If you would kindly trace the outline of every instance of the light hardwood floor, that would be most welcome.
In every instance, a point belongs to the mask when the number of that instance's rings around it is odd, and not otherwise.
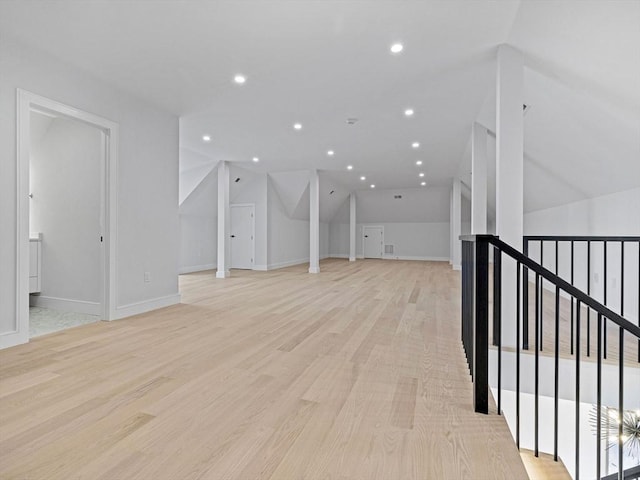
[[[473,414],[471,382],[460,342],[459,274],[443,263],[364,260],[353,263],[335,259],[322,262],[320,275],[309,275],[304,265],[270,272],[232,271],[232,278],[217,281],[211,271],[180,277],[183,304],[119,321],[97,323],[35,339],[32,343],[0,352],[0,479],[182,480],[191,479],[386,479],[524,479],[528,476],[502,416]]]

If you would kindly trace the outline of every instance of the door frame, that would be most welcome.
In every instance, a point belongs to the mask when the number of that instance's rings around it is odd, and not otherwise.
[[[362,232],[362,252],[363,258],[367,258],[365,255],[365,232],[366,228],[380,228],[382,232],[382,244],[383,246],[381,250],[381,256],[378,258],[382,258],[384,255],[384,226],[382,225],[363,225]]]
[[[42,111],[54,113],[59,116],[77,120],[97,128],[102,132],[101,192],[101,231],[99,235],[103,238],[101,252],[101,303],[102,319],[110,320],[116,317],[116,310],[117,208],[117,174],[119,135],[119,125],[110,120],[22,89],[17,89],[17,244],[16,267],[17,277],[16,288],[17,296],[16,329],[15,334],[19,343],[26,343],[29,339],[29,223],[30,127],[31,111]]]
[[[229,216],[230,221],[229,225],[231,231],[231,222],[232,216],[231,209],[235,207],[251,207],[251,237],[252,235],[251,244],[251,258],[253,259],[251,267],[252,271],[255,267],[255,207],[255,203],[235,203],[229,205],[230,209]],[[235,268],[231,265],[232,259],[232,253],[230,253],[229,260],[229,269]]]

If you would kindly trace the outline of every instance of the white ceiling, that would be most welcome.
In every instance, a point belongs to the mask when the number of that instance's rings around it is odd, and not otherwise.
[[[537,169],[560,177],[559,184],[584,181],[583,195],[594,195],[606,188],[617,190],[640,184],[634,165],[640,161],[640,1],[466,1],[462,0],[406,2],[365,0],[345,2],[323,1],[99,1],[43,0],[27,1],[5,0],[0,3],[0,33],[47,52],[181,117],[180,146],[214,162],[221,160],[242,162],[245,168],[263,173],[318,168],[350,190],[368,188],[369,182],[386,189],[419,187],[418,171],[425,171],[429,187],[449,184],[465,154],[472,122],[484,115],[491,124],[496,46],[508,41],[526,54],[527,95],[533,104],[525,124],[525,151]],[[601,161],[608,151],[610,158],[624,158],[616,167],[621,173],[608,182],[596,168],[580,169],[581,162]],[[540,201],[533,197],[529,205],[545,206],[565,200],[568,195],[554,195],[555,189]],[[400,40],[406,48],[401,55],[390,55],[388,46]],[[247,84],[240,86],[231,81],[237,72],[247,76]],[[415,108],[414,118],[403,117],[405,107]],[[596,99],[597,106],[584,107],[584,99]],[[360,119],[353,127],[345,123],[349,116]],[[301,132],[291,129],[294,121],[304,124]],[[598,112],[617,121],[603,123]],[[212,142],[202,143],[202,134],[211,134]],[[413,140],[422,143],[419,151],[411,148]],[[425,161],[422,169],[414,166],[417,159]],[[325,155],[328,148],[337,152],[332,158]],[[584,138],[583,124],[587,124],[589,139]],[[255,155],[262,159],[257,165],[250,161]],[[547,96],[551,84],[555,94]],[[591,139],[593,129],[601,131]]]

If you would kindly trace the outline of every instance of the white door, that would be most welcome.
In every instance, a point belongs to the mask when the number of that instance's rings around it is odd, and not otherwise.
[[[383,227],[368,227],[366,226],[363,228],[364,258],[382,258],[383,246]]]
[[[230,218],[231,262],[230,267],[237,269],[253,269],[254,235],[254,205],[230,205],[231,216]]]

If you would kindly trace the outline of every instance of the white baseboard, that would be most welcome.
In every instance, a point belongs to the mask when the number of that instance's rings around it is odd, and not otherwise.
[[[203,271],[207,270],[211,270],[215,269],[217,265],[215,264],[205,264],[201,265],[198,265],[182,267],[179,268],[179,274],[184,274]]]
[[[332,258],[344,258],[348,259],[349,257],[349,255],[347,254],[330,254],[329,257]]]
[[[101,304],[98,302],[92,302],[53,297],[38,295],[30,295],[29,300],[30,306],[49,308],[56,310],[101,316],[102,312]]]
[[[12,331],[0,334],[0,350],[22,344],[28,343],[29,339],[29,331]]]
[[[112,319],[120,319],[162,308],[180,303],[181,295],[178,293],[143,301],[121,306],[116,308],[115,317]]]
[[[303,264],[309,262],[309,258],[304,258],[306,259],[299,259],[282,262],[275,263],[269,264],[267,269],[270,270],[288,267],[291,266]]]
[[[461,271],[462,269],[461,265],[452,265],[452,269],[457,271]]]
[[[442,257],[420,256],[401,256],[395,255],[393,256],[384,256],[381,258],[388,260],[399,260],[422,261],[436,261],[440,262],[449,261],[448,257]]]
[[[255,265],[255,263],[252,269],[252,270],[259,271],[266,271],[268,270],[268,266],[266,265]]]

